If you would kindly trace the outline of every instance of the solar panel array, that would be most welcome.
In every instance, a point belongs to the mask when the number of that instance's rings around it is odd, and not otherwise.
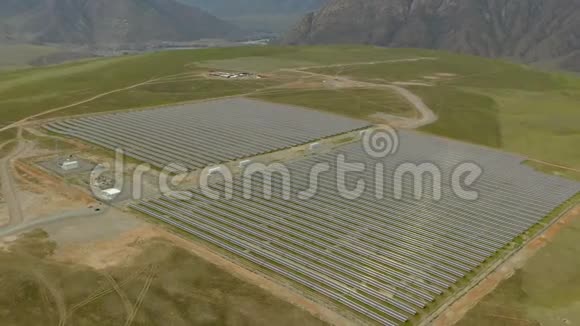
[[[53,122],[45,126],[48,130],[62,134],[73,136],[110,149],[123,149],[126,155],[161,168],[171,163],[180,164],[192,170],[299,145],[350,131],[368,127],[369,123],[332,114],[320,112],[292,106],[274,104],[242,98],[236,98],[148,110],[112,114]]]
[[[250,200],[242,196],[242,179],[235,179],[233,199],[208,199],[197,189],[191,189],[189,199],[166,196],[133,204],[136,210],[157,218],[335,301],[383,325],[399,325],[424,309],[433,300],[444,293],[455,283],[579,191],[579,183],[539,173],[521,164],[523,158],[480,147],[434,138],[411,132],[400,134],[400,148],[397,153],[381,160],[372,159],[363,150],[361,144],[347,144],[330,153],[311,156],[287,164],[292,174],[291,184],[294,196],[289,201],[280,197],[282,186],[281,178],[274,178],[273,187],[278,194],[270,199],[262,198],[259,184],[263,178],[255,176],[254,195]],[[391,175],[401,162],[420,162],[431,161],[442,169],[445,181],[454,166],[465,161],[475,162],[483,167],[484,173],[471,187],[479,192],[479,199],[474,201],[461,200],[454,195],[448,182],[444,182],[442,199],[438,201],[426,196],[422,199],[411,198],[411,180],[405,178],[406,194],[401,200],[394,199]],[[337,192],[336,161],[337,154],[345,154],[350,161],[364,162],[368,168],[382,162],[385,183],[383,199],[377,199],[373,190],[375,181],[373,169],[348,175],[347,181],[352,189],[359,178],[367,183],[367,191],[359,199],[347,200]],[[319,162],[331,162],[332,170],[318,175],[318,192],[312,199],[298,200],[296,193],[309,188],[309,168]]]

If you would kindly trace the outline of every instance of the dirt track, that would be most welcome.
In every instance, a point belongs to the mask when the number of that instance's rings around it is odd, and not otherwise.
[[[380,88],[387,89],[394,91],[404,98],[415,108],[418,113],[418,118],[414,119],[401,117],[392,117],[393,120],[397,121],[397,127],[416,129],[436,122],[438,118],[431,108],[428,107],[421,98],[405,88],[394,84],[380,84],[353,80],[347,77],[341,76],[332,76],[313,72],[305,69],[310,69],[313,67],[303,67],[305,68],[287,69],[282,69],[282,71],[286,71],[304,74],[311,76],[321,77],[334,82],[335,84],[346,85],[350,87]],[[392,60],[386,62],[399,62],[425,60],[434,58],[417,58],[415,59],[410,59]],[[344,65],[339,65],[321,66],[316,68],[321,68],[347,66],[353,64],[346,64]],[[367,63],[371,64],[375,63]]]
[[[96,242],[62,248],[54,258],[59,261],[67,263],[82,264],[101,270],[112,266],[125,264],[141,253],[135,244],[151,241],[156,238],[161,238],[169,241],[178,247],[185,249],[194,254],[230,273],[241,280],[255,285],[265,290],[279,298],[300,307],[329,324],[343,326],[352,325],[352,322],[334,311],[306,298],[297,292],[253,272],[217,254],[203,245],[181,237],[167,231],[162,227],[151,225],[147,225],[127,231],[110,240]]]
[[[388,88],[394,90],[410,102],[420,114],[420,119],[406,119],[402,118],[405,122],[404,127],[413,129],[428,125],[435,122],[439,119],[434,112],[427,106],[421,98],[413,93],[407,89],[396,85],[387,85]]]
[[[33,148],[34,144],[21,139],[21,130],[19,130],[19,134],[17,140],[17,146],[11,153],[0,159],[0,177],[2,181],[2,191],[8,208],[10,219],[9,225],[14,226],[23,222],[23,215],[18,195],[18,190],[16,186],[12,172],[13,169],[12,164],[13,160],[17,158],[22,154]]]

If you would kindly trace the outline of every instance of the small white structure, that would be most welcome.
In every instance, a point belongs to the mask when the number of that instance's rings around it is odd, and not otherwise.
[[[108,189],[102,190],[100,195],[101,199],[108,201],[114,200],[121,192],[121,190],[115,188],[112,188]]]
[[[222,167],[220,166],[216,167],[214,167],[209,169],[208,172],[208,176],[210,176],[216,173],[221,173],[222,171]]]
[[[317,143],[314,143],[309,146],[309,150],[312,152],[313,152],[317,151],[321,149],[321,145],[318,141]]]
[[[58,164],[61,169],[65,171],[68,171],[79,168],[80,166],[79,162],[76,160],[66,159],[68,160],[63,161]]]
[[[369,130],[364,130],[359,132],[359,136],[360,138],[364,138],[366,135],[368,131]]]
[[[252,163],[252,160],[244,160],[240,162],[239,163],[239,168],[243,168],[242,169],[246,167]]]

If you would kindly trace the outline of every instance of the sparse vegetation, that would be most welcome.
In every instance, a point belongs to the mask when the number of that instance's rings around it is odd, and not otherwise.
[[[0,315],[5,325],[21,325],[58,324],[60,319],[65,319],[70,325],[123,325],[128,319],[127,306],[135,310],[133,325],[199,325],[203,324],[224,325],[298,325],[323,325],[323,323],[299,308],[274,297],[258,287],[246,283],[196,256],[163,240],[154,240],[141,244],[135,244],[143,253],[122,265],[99,270],[82,265],[60,263],[50,258],[57,246],[44,231],[38,230],[24,235],[0,252],[0,265],[2,292],[0,296]],[[123,297],[112,288],[116,283]]]
[[[392,49],[352,46],[318,47],[244,47],[228,49],[218,49],[173,51],[120,58],[92,60],[50,67],[9,72],[0,76],[0,109],[2,113],[2,126],[27,116],[151,79],[174,74],[186,74],[179,77],[114,93],[43,117],[49,117],[154,106],[201,99],[252,93],[256,97],[272,101],[306,106],[362,118],[377,112],[401,115],[412,115],[406,102],[399,97],[386,91],[375,89],[264,89],[304,77],[298,73],[279,69],[325,65],[372,62],[377,64],[359,64],[326,68],[314,68],[310,70],[333,75],[343,75],[376,83],[417,80],[434,86],[406,86],[422,98],[440,117],[435,124],[423,128],[428,132],[516,152],[547,161],[578,168],[580,164],[580,152],[571,150],[580,140],[577,104],[580,99],[579,80],[569,76],[550,74],[499,61],[426,50]],[[206,66],[270,72],[272,79],[233,81],[227,80],[207,80],[201,75]],[[431,58],[426,60],[384,63],[380,61],[418,57]],[[1,138],[11,139],[15,130],[6,130]]]
[[[580,235],[580,219],[570,219],[570,223],[560,230],[556,237],[551,238],[547,245],[527,261],[523,267],[517,270],[513,276],[504,281],[490,294],[470,311],[457,325],[461,326],[498,325],[575,325],[580,319],[580,315],[577,306],[580,280],[578,256],[580,253],[577,245],[577,240]],[[579,202],[580,196],[576,195],[575,202]]]
[[[23,118],[115,90],[120,91],[47,115],[43,118],[148,107],[227,96],[244,95],[275,102],[293,104],[360,118],[368,118],[377,112],[410,117],[416,115],[407,101],[388,89],[353,87],[336,88],[306,87],[285,87],[286,82],[309,79],[292,68],[335,76],[348,76],[355,80],[377,83],[413,82],[405,87],[423,99],[440,118],[437,122],[422,129],[426,132],[520,153],[543,160],[576,168],[580,167],[580,152],[574,150],[580,142],[579,79],[541,72],[505,62],[424,50],[340,46],[336,47],[247,47],[219,49],[173,51],[119,58],[91,60],[58,66],[9,72],[0,76],[0,127]],[[136,301],[152,266],[156,266],[157,280],[152,283],[150,295],[137,315],[136,324],[151,320],[176,324],[231,324],[233,319],[250,324],[320,324],[317,320],[281,301],[272,298],[260,289],[244,284],[200,259],[161,241],[146,244],[146,252],[128,266],[105,270],[117,281],[131,279],[122,285],[131,301]],[[0,312],[0,316],[10,324],[34,325],[45,315],[52,315],[51,323],[58,323],[57,301],[80,302],[108,284],[100,272],[87,267],[61,264],[49,259],[55,248],[43,233],[37,232],[12,245],[9,251],[0,253],[0,270],[5,269],[0,281],[9,297],[0,298],[0,306],[9,307],[10,314]],[[100,300],[77,309],[70,317],[71,324],[117,325],[125,320],[122,301],[112,292]],[[261,72],[269,77],[258,80],[207,80],[202,73],[215,68]],[[35,276],[19,272],[32,266],[59,288],[61,298],[50,298]],[[524,243],[526,236],[534,235],[544,224],[538,224],[487,262],[487,266]],[[531,166],[543,172],[580,179],[568,170],[534,162]],[[425,60],[387,63],[383,60],[429,57]],[[0,133],[0,139],[9,140],[15,136],[15,128]],[[41,147],[55,146],[51,138],[35,139]],[[156,81],[131,88],[126,88],[149,80]],[[568,271],[564,278],[574,280],[573,273]],[[466,285],[465,281],[458,283],[454,291]],[[167,314],[160,313],[159,307],[167,307]],[[521,284],[523,278],[519,275],[514,282]],[[324,76],[312,77],[320,82]],[[572,259],[563,255],[558,259]],[[347,64],[377,62],[373,64]],[[443,297],[433,307],[443,302]]]
[[[433,86],[405,86],[422,98],[440,116],[440,120],[424,129],[428,132],[520,153],[543,160],[573,167],[580,168],[580,152],[569,150],[580,142],[578,101],[580,80],[574,77],[536,71],[523,66],[500,61],[427,50],[403,49],[386,49],[358,46],[318,46],[314,47],[241,47],[237,48],[172,51],[118,58],[91,60],[63,65],[9,72],[0,76],[0,109],[3,125],[34,114],[87,99],[93,96],[164,76],[183,74],[180,78],[161,80],[157,83],[120,91],[51,115],[58,116],[152,106],[209,98],[250,93],[261,98],[273,101],[306,106],[364,118],[374,111],[408,115],[408,107],[404,102],[386,91],[365,89],[268,89],[306,76],[301,74],[283,69],[312,67],[309,71],[333,75],[349,76],[354,79],[379,83],[414,81],[429,84]],[[207,80],[201,74],[212,68],[267,72],[270,78],[260,80]],[[383,61],[421,57],[430,59],[400,62],[387,62]],[[333,67],[315,68],[326,65],[338,65]],[[372,62],[376,64],[347,64]]]
[[[376,113],[383,113],[401,116],[413,117],[415,112],[411,105],[403,98],[397,94],[389,90],[379,89],[369,89],[353,88],[351,89],[310,89],[288,90],[280,90],[264,93],[259,93],[252,97],[274,102],[291,104],[346,115],[357,118],[367,118]]]
[[[433,57],[438,59],[414,61],[313,69],[317,73],[348,76],[354,79],[382,83],[399,81],[428,83],[433,86],[407,86],[418,95],[438,114],[440,119],[434,124],[423,129],[436,134],[516,152],[536,158],[578,168],[580,164],[580,152],[571,150],[580,140],[580,127],[577,123],[580,118],[580,113],[577,109],[580,98],[579,88],[580,79],[566,75],[561,75],[534,70],[524,66],[500,61],[433,51],[418,51],[416,56]]]
[[[542,163],[544,162],[532,161],[529,160],[523,163],[529,166],[536,170],[544,173],[567,178],[578,181],[580,182],[580,172],[566,168],[561,167],[550,164]]]

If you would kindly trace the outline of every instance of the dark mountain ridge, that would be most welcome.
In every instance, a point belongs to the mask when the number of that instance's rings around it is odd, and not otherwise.
[[[234,0],[179,0],[185,3],[191,4],[209,12],[219,17],[224,16],[231,17],[241,15],[271,13],[282,14],[304,13],[320,9],[327,0]]]
[[[327,5],[316,13],[308,14],[285,38],[285,43],[296,44],[359,43],[393,47],[412,47],[442,49],[463,53],[492,57],[516,58],[528,62],[535,62],[562,57],[579,58],[571,55],[580,49],[580,0],[382,0],[331,0]]]
[[[173,0],[7,0],[0,0],[0,39],[16,41],[101,45],[131,44],[158,41],[188,41],[204,38],[223,37],[234,31],[233,26],[195,7],[186,5]]]

